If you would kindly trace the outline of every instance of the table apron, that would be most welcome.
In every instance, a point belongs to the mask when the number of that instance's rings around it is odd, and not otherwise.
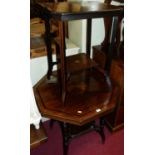
[[[88,13],[82,14],[84,13],[78,14],[80,13],[76,14],[71,14],[67,13],[61,14],[56,14],[52,13],[49,15],[51,19],[52,18],[56,20],[66,21],[75,20],[89,19],[100,18],[109,17],[118,16],[122,15],[123,17],[124,12],[122,11],[114,11],[116,12],[112,12],[96,13]]]

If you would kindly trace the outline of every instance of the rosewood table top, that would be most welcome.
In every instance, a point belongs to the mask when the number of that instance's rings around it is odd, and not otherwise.
[[[111,112],[115,109],[118,95],[118,88],[117,86],[113,86],[112,92],[107,83],[106,80],[101,82],[94,76],[94,79],[92,76],[88,76],[87,79],[88,80],[86,85],[84,84],[85,78],[84,74],[87,74],[84,72],[85,73],[81,74],[77,77],[78,76],[72,77],[72,78],[68,87],[68,93],[66,101],[69,103],[64,106],[61,99],[60,88],[57,82],[57,84],[48,83],[46,76],[39,82],[37,84],[34,88],[34,93],[38,107],[43,116],[48,117],[52,119],[80,126],[92,121],[100,117],[105,115],[110,112]],[[97,88],[103,86],[104,91],[100,91],[96,92]]]

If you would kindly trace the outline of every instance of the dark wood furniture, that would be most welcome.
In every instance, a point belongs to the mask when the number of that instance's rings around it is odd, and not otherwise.
[[[110,73],[110,79],[113,81],[115,81],[119,87],[120,95],[119,99],[117,101],[118,103],[113,112],[109,114],[105,117],[105,121],[107,125],[111,131],[116,131],[124,126],[124,64],[123,57],[121,53],[124,53],[121,51],[120,53],[121,59],[113,59],[112,62]],[[105,68],[106,58],[106,52],[104,48],[100,45],[93,47],[93,59],[98,63],[100,70],[104,71],[103,70],[104,66]],[[116,48],[114,51],[115,52]]]
[[[117,131],[117,130],[122,128],[124,125],[124,62],[121,60],[113,60],[111,68],[111,79],[112,79],[119,85],[120,89],[120,96],[118,100],[118,103],[114,111],[110,114],[109,114],[105,117],[105,121],[107,125],[110,129],[112,131]]]
[[[31,0],[30,3],[30,58],[36,58],[38,57],[47,56],[47,52],[46,43],[44,38],[45,32],[45,23],[42,19],[41,21],[42,15],[40,11],[36,6],[36,3],[41,2],[60,2],[65,0],[62,0],[43,0]],[[51,35],[54,37],[59,36],[58,28],[58,24],[55,20],[51,21],[51,26],[50,31],[51,29]],[[56,52],[55,45],[53,44],[51,44],[52,52],[53,50],[52,54],[55,54]],[[67,24],[67,22],[65,26],[66,32],[66,36],[68,35]]]
[[[117,85],[114,85],[112,91],[111,89],[106,81],[105,80],[104,91],[96,92],[93,91],[100,85],[97,84],[95,80],[93,83],[91,82],[89,89],[86,89],[87,93],[85,92],[82,80],[87,80],[86,82],[94,81],[93,77],[88,77],[85,79],[85,76],[82,75],[87,73],[85,71],[84,73],[79,75],[75,77],[77,78],[72,80],[76,83],[80,82],[82,82],[77,85],[77,89],[74,85],[74,91],[72,85],[70,85],[70,88],[71,92],[69,97],[68,98],[68,103],[70,104],[63,105],[61,100],[60,89],[59,84],[50,83],[49,84],[45,76],[40,82],[36,83],[38,84],[34,87],[34,92],[37,103],[40,110],[43,115],[52,119],[76,125],[81,126],[95,119],[100,117],[100,116],[110,112],[113,111],[114,108],[116,104],[116,100],[118,99],[118,94],[117,92],[119,88]],[[78,93],[77,91],[78,88]]]
[[[117,106],[113,112],[105,117],[105,121],[107,125],[110,129],[112,131],[116,131],[124,126],[124,37],[121,41],[121,33],[123,37],[123,31],[121,28],[122,26],[122,21],[123,17],[121,14],[118,19],[118,28],[114,45],[112,59],[113,57],[110,73],[110,77],[119,85],[120,89],[120,97],[118,101],[119,102]],[[107,17],[105,18],[104,19],[105,33],[105,37],[101,45],[94,46],[93,49],[93,57],[94,61],[98,63],[100,69],[103,70],[105,67],[107,54],[107,50],[109,47],[110,30],[112,21],[111,17]],[[107,0],[105,1],[106,5],[110,5],[110,4],[112,0]],[[115,1],[123,3],[120,5],[123,5],[124,1],[122,0],[115,0]]]
[[[42,115],[50,118],[59,122],[61,127],[63,136],[64,154],[67,154],[67,150],[70,139],[80,134],[92,129],[97,131],[101,136],[104,142],[104,131],[103,133],[104,121],[103,117],[107,114],[112,112],[116,107],[119,96],[119,86],[115,82],[110,80],[109,76],[111,63],[112,59],[111,60],[113,46],[115,39],[117,27],[118,16],[123,13],[123,8],[110,5],[104,5],[103,3],[93,2],[71,2],[69,3],[65,2],[60,3],[38,3],[38,6],[37,6],[41,13],[46,25],[45,40],[47,46],[48,58],[48,66],[47,79],[45,76],[34,88],[35,95],[38,106]],[[108,51],[107,56],[106,66],[104,71],[100,70],[97,63],[90,58],[91,50],[91,22],[93,18],[100,18],[105,16],[110,16],[113,20],[111,30],[111,37]],[[82,53],[72,56],[66,57],[65,50],[66,50],[65,43],[65,22],[71,20],[79,20],[82,19],[87,19],[87,46],[86,53]],[[58,21],[59,34],[59,38],[51,38],[50,31],[50,19]],[[51,41],[55,42],[56,46],[57,58],[57,62],[53,62],[51,57],[52,53],[51,45]],[[48,79],[49,79],[51,75],[57,77],[57,83],[48,83]],[[58,68],[57,72],[53,72],[53,65],[57,64]],[[98,126],[94,123],[97,118],[101,118]]]
[[[49,22],[51,18],[58,21],[59,32],[60,32],[59,40],[58,45],[59,43],[59,50],[57,49],[59,52],[60,63],[60,67],[61,81],[60,79],[61,87],[62,100],[65,104],[65,100],[67,91],[67,86],[68,76],[73,73],[71,72],[68,73],[71,69],[67,67],[70,66],[74,66],[74,70],[78,71],[90,68],[92,68],[95,63],[90,59],[91,41],[91,22],[92,18],[98,18],[106,16],[114,17],[113,18],[111,33],[112,35],[110,42],[109,50],[107,60],[106,71],[109,72],[110,68],[111,60],[111,56],[112,52],[113,44],[115,38],[116,28],[115,24],[116,25],[118,17],[118,15],[123,14],[123,9],[120,7],[118,7],[110,5],[104,5],[103,3],[93,2],[88,2],[80,3],[76,2],[72,3],[63,2],[61,3],[39,3],[38,8],[43,11],[46,28],[46,40],[48,55],[48,69],[47,78],[49,78],[52,73],[53,65],[57,64],[59,62],[52,62],[51,54],[52,54],[51,46],[50,27],[50,22]],[[65,43],[65,21],[72,20],[78,20],[80,19],[87,19],[87,47],[85,56],[83,57],[83,61],[79,60],[80,56],[76,55],[75,57],[74,55],[76,61],[73,61],[68,65],[67,61],[65,58],[65,48],[66,50]],[[83,68],[79,67],[79,65],[81,63],[80,67],[81,66],[83,66]],[[91,62],[92,63],[87,63],[87,62]]]
[[[52,124],[54,120],[59,122],[62,132],[63,137],[64,155],[67,154],[67,150],[69,143],[71,139],[86,132],[94,130],[98,132],[101,136],[103,143],[105,139],[104,134],[104,119],[100,119],[99,125],[96,125],[95,120],[108,114],[114,111],[119,97],[119,87],[113,83],[113,89],[108,85],[107,81],[103,81],[105,82],[104,86],[103,91],[97,92],[93,92],[101,85],[97,83],[97,81],[103,79],[100,77],[102,74],[94,77],[90,76],[88,72],[84,72],[71,79],[70,91],[68,99],[68,103],[64,106],[61,99],[60,88],[58,83],[54,84],[55,83],[48,83],[46,76],[42,78],[38,84],[34,88],[34,93],[39,109],[43,116],[47,117],[52,119],[51,124]],[[89,88],[85,88],[84,82],[89,83]],[[73,88],[72,81],[77,87],[76,89],[75,85]],[[98,74],[94,69],[94,75]],[[84,91],[88,91],[87,93]],[[55,74],[57,73],[52,73]]]
[[[43,127],[41,122],[40,127],[37,131],[37,129],[35,129],[34,125],[30,125],[30,147],[31,149],[36,147],[43,143],[44,142],[48,141],[47,140],[47,136],[46,132]]]

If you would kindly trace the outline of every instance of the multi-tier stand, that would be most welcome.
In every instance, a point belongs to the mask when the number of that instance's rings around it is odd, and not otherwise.
[[[109,77],[113,44],[114,44],[117,26],[118,15],[123,14],[123,8],[114,6],[111,5],[107,6],[102,3],[96,2],[61,2],[59,3],[38,3],[38,7],[42,13],[42,16],[45,21],[46,29],[46,35],[45,39],[47,47],[48,55],[48,67],[47,78],[45,77],[36,85],[34,89],[36,98],[40,111],[43,115],[48,117],[59,122],[61,126],[63,137],[64,143],[64,154],[66,154],[68,145],[70,139],[76,136],[89,130],[96,130],[101,136],[104,141],[104,134],[103,129],[104,121],[103,116],[108,113],[113,111],[117,103],[117,99],[119,95],[117,85],[112,83]],[[96,62],[91,59],[91,22],[93,18],[101,18],[105,16],[109,16],[113,17],[113,20],[111,30],[111,35],[110,44],[107,57],[106,64],[106,68],[104,72],[100,71]],[[65,50],[65,22],[71,20],[79,20],[82,19],[87,19],[87,38],[86,53],[80,53],[72,56],[66,57]],[[51,39],[50,30],[50,19],[58,21],[59,34],[60,34],[58,38]],[[51,41],[55,42],[56,46],[57,56],[57,62],[53,62],[52,59]],[[47,82],[51,75],[57,77],[57,83],[49,83]],[[58,64],[58,68],[57,72],[53,72],[52,69],[54,64]],[[96,125],[95,120],[101,117],[99,125]]]

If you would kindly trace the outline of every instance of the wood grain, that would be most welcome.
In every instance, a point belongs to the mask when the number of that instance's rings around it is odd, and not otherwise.
[[[117,91],[118,93],[118,89],[115,85],[112,90],[109,88],[108,83],[106,86],[106,81],[104,81],[104,86],[101,91],[96,91],[97,87],[99,87],[99,85],[103,86],[102,82],[98,79],[94,82],[91,76],[89,76],[90,78],[84,76],[83,79],[83,83],[82,80],[80,83],[80,79],[81,80],[83,75],[78,75],[78,77],[73,79],[72,84],[71,82],[68,91],[67,89],[69,96],[68,94],[67,99],[66,99],[68,103],[64,106],[61,99],[61,93],[60,88],[58,84],[50,84],[47,81],[45,76],[34,88],[34,91],[37,103],[41,113],[44,116],[60,121],[81,126],[82,125],[96,119],[97,118],[113,111],[116,105],[116,101],[118,96]],[[79,81],[79,86],[75,85],[74,86],[75,81]],[[82,85],[85,81],[87,83],[87,87]],[[96,109],[100,109],[100,112],[96,112]]]

